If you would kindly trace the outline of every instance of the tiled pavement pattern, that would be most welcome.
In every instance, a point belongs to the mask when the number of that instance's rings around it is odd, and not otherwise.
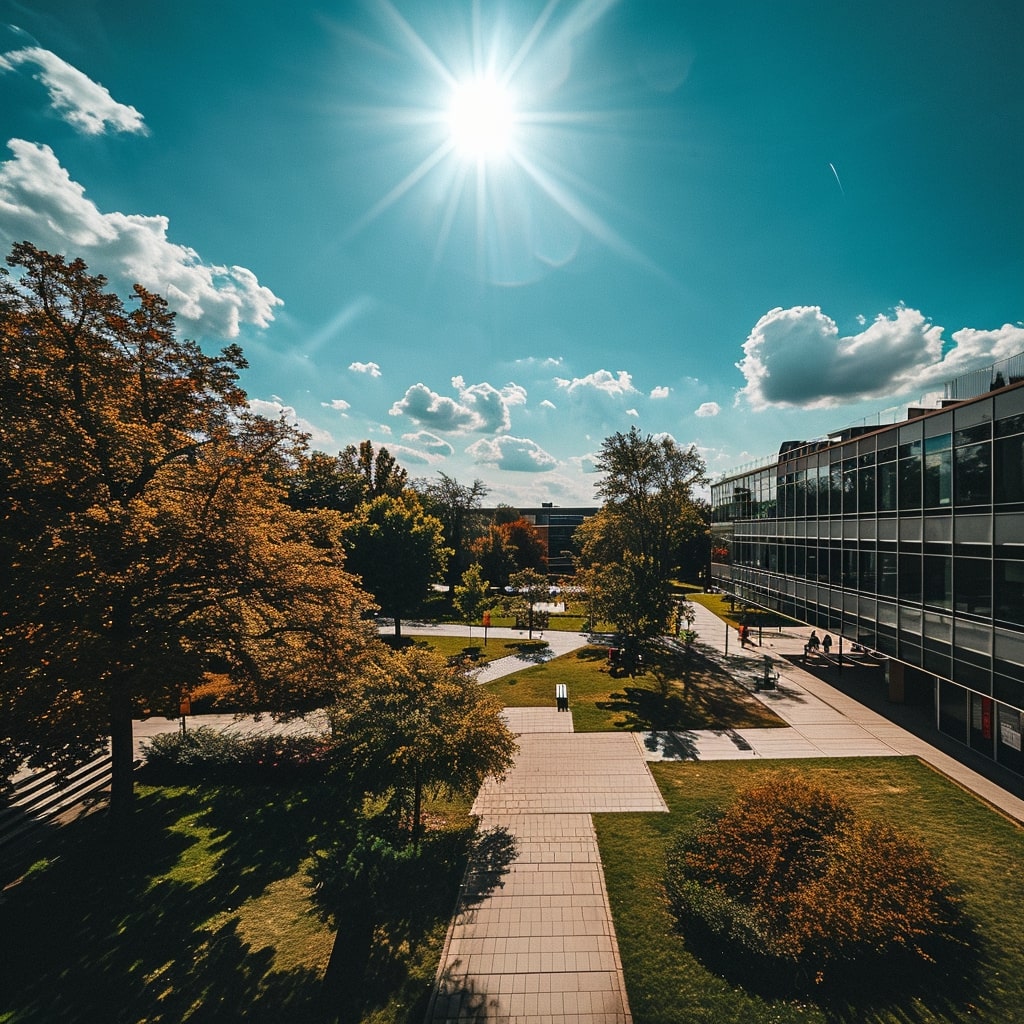
[[[519,735],[520,751],[515,767],[501,784],[489,782],[481,789],[473,808],[485,829],[504,829],[515,839],[515,854],[504,870],[470,872],[447,939],[429,1021],[456,1024],[627,1024],[631,1021],[591,813],[603,811],[666,811],[666,807],[647,768],[635,735],[572,734],[572,716],[552,709],[506,709],[510,728]]]

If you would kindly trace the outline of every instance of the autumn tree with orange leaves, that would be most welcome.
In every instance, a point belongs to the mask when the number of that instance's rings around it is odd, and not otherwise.
[[[133,802],[133,718],[144,712],[175,714],[181,694],[211,669],[227,673],[248,705],[286,717],[333,698],[340,675],[367,651],[373,628],[361,618],[370,603],[344,568],[338,512],[291,510],[275,484],[302,453],[305,440],[291,426],[251,414],[237,376],[246,364],[238,346],[232,344],[213,357],[175,334],[174,315],[162,298],[136,285],[130,309],[85,264],[20,243],[14,247],[0,281],[0,769],[8,772],[23,761],[64,771],[110,742],[113,757],[112,812],[121,821]]]

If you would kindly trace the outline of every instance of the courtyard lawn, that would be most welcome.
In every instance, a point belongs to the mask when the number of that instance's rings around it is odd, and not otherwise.
[[[724,621],[735,627],[742,621],[754,628],[800,628],[802,624],[775,611],[750,607],[745,610],[742,602],[731,602],[727,595],[694,591],[684,595],[691,601],[707,608]]]
[[[474,665],[480,666],[494,660],[514,655],[529,657],[533,654],[538,654],[547,648],[547,644],[541,639],[513,639],[489,637],[485,645],[482,629],[475,629],[473,638],[438,635],[419,635],[411,633],[402,638],[408,643],[421,644],[449,658],[467,657]]]
[[[680,730],[771,727],[785,724],[725,672],[693,652],[688,679],[684,659],[668,652],[649,652],[644,675],[612,677],[607,664],[607,647],[592,645],[537,666],[533,666],[486,684],[508,707],[553,706],[556,683],[567,684],[575,732],[589,732],[625,730]]]
[[[779,763],[747,762],[660,763],[651,766],[670,809],[670,814],[594,815],[634,1024],[862,1024],[952,1024],[963,1021],[996,1024],[1024,1020],[1024,952],[1020,938],[1018,909],[1024,901],[1024,831],[914,758],[872,759],[862,758]],[[925,991],[909,992],[900,986],[900,977],[881,977],[870,990],[834,1003],[816,1001],[813,983],[800,1000],[783,1000],[746,989],[743,977],[723,977],[706,965],[677,932],[661,887],[665,853],[672,836],[681,826],[691,826],[701,814],[731,801],[735,794],[774,773],[797,770],[803,778],[841,793],[861,814],[870,814],[920,837],[962,889],[966,912],[975,927],[976,940],[964,960]]]
[[[175,1024],[186,1020],[195,1024],[315,1024],[325,1021],[321,983],[335,937],[316,915],[306,869],[320,830],[331,825],[331,790],[313,780],[276,785],[141,786],[131,835],[112,847],[105,814],[94,814],[51,832],[0,897],[0,1021],[4,1024]],[[421,1024],[461,875],[460,864],[434,873],[428,898],[436,919],[429,936],[414,949],[372,959],[364,991],[364,1020],[380,1024]],[[446,816],[450,827],[467,828],[466,806],[430,808],[434,823]],[[13,879],[9,865],[1,879],[5,885]]]

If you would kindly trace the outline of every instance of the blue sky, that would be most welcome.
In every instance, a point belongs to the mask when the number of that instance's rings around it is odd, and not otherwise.
[[[168,297],[183,333],[210,348],[239,341],[251,363],[243,381],[256,410],[295,419],[329,453],[366,438],[393,451],[412,476],[484,480],[495,503],[593,503],[593,456],[607,435],[633,427],[699,446],[713,475],[848,423],[883,420],[959,373],[1024,349],[1024,91],[1020,76],[1024,7],[1015,0],[689,3],[684,0],[386,0],[121,2],[117,0],[0,0],[0,247],[22,239],[84,259],[124,292],[135,279]]]

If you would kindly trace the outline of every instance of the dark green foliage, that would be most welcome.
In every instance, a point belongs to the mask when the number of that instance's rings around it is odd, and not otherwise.
[[[183,732],[158,734],[144,746],[148,778],[171,782],[185,781],[199,778],[222,781],[265,781],[269,778],[290,776],[300,770],[323,771],[327,764],[328,746],[322,738],[314,736],[270,734],[234,734],[204,726]]]

